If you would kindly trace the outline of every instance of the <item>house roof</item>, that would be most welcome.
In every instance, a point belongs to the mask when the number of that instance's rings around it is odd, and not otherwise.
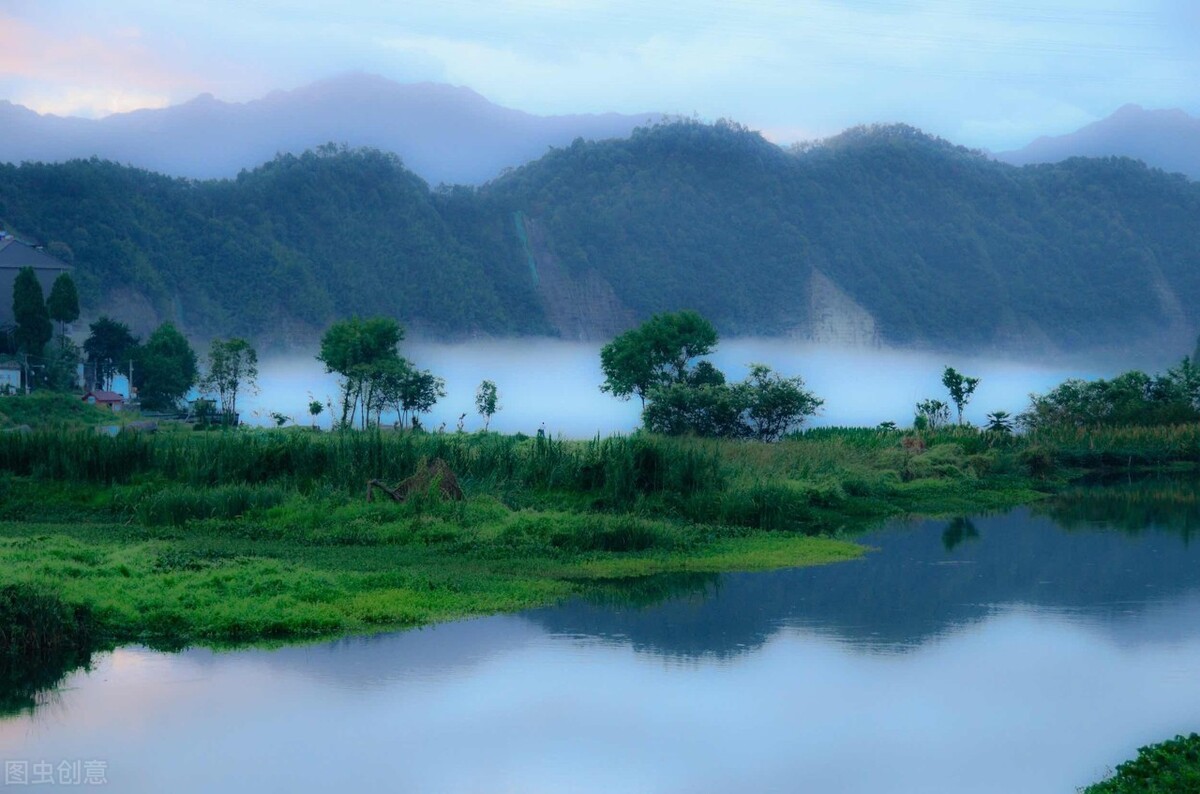
[[[123,395],[115,392],[103,390],[93,390],[83,394],[83,399],[87,399],[89,396],[95,398],[97,402],[123,402],[125,399]]]
[[[68,271],[72,269],[70,265],[38,248],[26,244],[10,236],[0,237],[0,268],[10,268],[17,269],[27,267],[32,267],[36,269]]]

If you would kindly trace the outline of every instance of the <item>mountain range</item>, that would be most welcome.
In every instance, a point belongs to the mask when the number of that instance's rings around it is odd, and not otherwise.
[[[392,152],[429,184],[481,184],[578,138],[593,140],[627,137],[634,128],[664,120],[661,113],[537,116],[495,104],[467,88],[432,83],[404,84],[371,74],[351,73],[243,103],[224,102],[206,94],[176,106],[119,113],[96,119],[42,115],[21,106],[0,100],[0,161],[17,164],[25,161],[58,162],[94,156],[172,176],[206,179],[235,176],[240,170],[255,168],[280,153],[298,154],[329,142]],[[1200,180],[1200,121],[1181,110],[1148,110],[1128,104],[1109,117],[1067,135],[1039,138],[1023,148],[995,154],[996,159],[1015,165],[1056,162],[1072,157],[1126,156]]]
[[[109,312],[144,333],[163,319],[173,319],[195,338],[240,334],[266,344],[310,344],[335,318],[387,313],[422,336],[450,339],[527,334],[602,341],[656,312],[693,308],[711,319],[724,335],[766,335],[858,345],[886,344],[971,352],[1125,350],[1190,352],[1200,320],[1200,184],[1124,158],[1082,159],[1017,168],[902,125],[856,128],[816,145],[785,150],[737,124],[679,121],[636,129],[628,138],[571,142],[484,185],[433,189],[391,153],[326,145],[299,155],[285,154],[229,180],[182,180],[95,159],[55,164],[0,165],[0,225],[73,263],[87,318]]]
[[[348,74],[244,103],[223,102],[206,93],[178,106],[119,113],[96,119],[42,115],[18,105],[0,100],[0,160],[16,164],[25,161],[57,162],[94,156],[174,176],[203,179],[235,176],[240,170],[258,166],[280,153],[299,153],[329,142],[392,152],[401,156],[406,166],[430,183],[478,184],[542,155],[548,147],[566,145],[576,138],[597,139],[627,136],[633,128],[656,122],[661,113],[538,116],[495,105],[470,89],[434,83],[403,84],[369,74]]]

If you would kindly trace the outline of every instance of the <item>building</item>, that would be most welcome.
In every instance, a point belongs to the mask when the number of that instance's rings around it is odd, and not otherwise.
[[[0,395],[20,393],[21,387],[21,368],[20,364],[14,361],[0,361]]]
[[[15,326],[12,303],[14,283],[19,272],[24,267],[32,267],[42,287],[44,296],[48,297],[54,281],[60,274],[72,270],[71,266],[44,251],[40,247],[30,246],[3,232],[0,232],[0,331]]]
[[[107,408],[113,411],[121,411],[125,403],[125,398],[118,393],[104,390],[91,390],[83,395],[82,400],[91,405]]]

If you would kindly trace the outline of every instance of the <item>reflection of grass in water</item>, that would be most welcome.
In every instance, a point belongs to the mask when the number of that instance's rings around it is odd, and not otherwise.
[[[1134,535],[1151,530],[1167,531],[1178,535],[1187,543],[1200,526],[1200,483],[1192,477],[1155,477],[1101,485],[1087,485],[1072,489],[1033,505],[1034,514],[1047,516],[1064,528],[1070,530],[1104,528]]]
[[[23,583],[0,586],[0,715],[34,708],[37,693],[56,685],[71,671],[90,662],[90,646],[94,640],[94,621],[89,608],[69,606],[55,595],[42,588]]]
[[[583,597],[588,603],[608,607],[649,608],[681,597],[692,597],[704,600],[716,594],[719,587],[720,574],[715,572],[674,572],[634,578],[621,578],[599,582],[588,590]]]

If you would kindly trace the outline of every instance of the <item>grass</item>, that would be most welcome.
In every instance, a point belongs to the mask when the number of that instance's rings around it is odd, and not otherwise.
[[[127,417],[109,410],[84,403],[78,395],[44,391],[40,391],[29,395],[10,395],[0,396],[0,431],[24,426],[33,429],[53,429],[71,425],[78,426],[91,426],[121,424]]]

